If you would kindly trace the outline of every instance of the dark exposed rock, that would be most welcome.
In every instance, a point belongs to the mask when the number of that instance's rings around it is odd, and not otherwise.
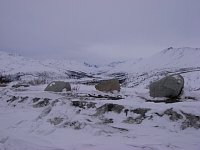
[[[170,103],[174,103],[181,102],[181,100],[178,96],[178,98],[165,98],[161,99],[163,98],[159,99],[154,100],[156,99],[149,99],[145,97],[141,96],[137,96],[140,98],[146,101],[147,102],[160,103],[166,103],[166,104]]]
[[[85,109],[86,108],[96,108],[95,104],[97,104],[93,102],[79,101],[72,101],[71,104],[72,102],[72,106],[73,106]]]
[[[27,96],[25,97],[21,97],[21,100],[17,102],[21,103],[25,101],[30,97]]]
[[[135,118],[131,117],[129,117],[125,120],[123,121],[124,123],[135,124],[141,124],[144,119],[147,118],[146,115],[147,112],[151,110],[152,109],[146,108],[139,108],[132,110],[127,110],[126,108],[126,117],[129,111],[133,113],[139,114],[139,116]]]
[[[117,73],[109,74],[109,77],[113,78],[118,79],[120,84],[126,83],[125,82],[128,77],[127,78],[128,74],[124,72],[119,72]]]
[[[55,81],[51,83],[45,88],[45,91],[60,92],[64,91],[62,90],[71,91],[71,87],[69,83],[68,82],[60,81]]]
[[[104,104],[104,105],[98,108],[97,109],[97,113],[96,111],[95,115],[101,115],[107,112],[110,112],[121,113],[124,108],[124,106],[116,104],[108,103],[109,104]]]
[[[173,121],[177,121],[184,118],[183,117],[183,116],[175,111],[171,108],[172,109],[168,109],[163,113],[166,115],[168,115],[170,120]]]
[[[39,98],[33,98],[32,101],[34,103],[39,101],[41,99]]]
[[[19,97],[13,96],[8,100],[6,101],[11,103],[14,102],[14,101],[19,99]]]
[[[123,121],[124,123],[133,124],[141,124],[142,122],[145,118],[141,117],[140,115],[139,117],[133,118],[134,117],[129,117],[125,120]]]
[[[93,76],[84,72],[78,71],[80,72],[68,70],[69,71],[65,74],[67,74],[69,78],[75,79],[88,78],[93,78]]]
[[[83,129],[86,125],[85,123],[82,123],[78,121],[71,121],[73,122],[68,121],[66,122],[60,126],[63,127],[71,127],[77,130]]]
[[[129,111],[137,114],[139,114],[144,117],[146,113],[150,110],[152,109],[146,108],[139,108]]]
[[[180,75],[169,75],[171,76],[166,76],[166,77],[158,81],[151,83],[149,87],[150,89],[150,96],[153,97],[165,97],[174,98],[179,97],[181,93],[184,86],[184,78]]]
[[[172,121],[177,121],[184,118],[182,114],[177,112],[172,109],[174,108],[171,108],[166,110],[162,113],[158,113],[156,112],[155,114],[160,117],[163,117],[165,115],[169,116],[169,119]]]
[[[125,109],[124,112],[126,115],[127,117],[129,110],[130,109]]]
[[[198,116],[191,114],[182,112],[186,118],[184,122],[182,123],[181,128],[183,130],[187,128],[192,127],[196,129],[200,129],[200,116]]]
[[[114,122],[112,118],[108,119],[107,118],[103,120],[103,124],[109,124]]]
[[[12,80],[11,81],[11,76],[7,75],[3,76],[4,75],[0,75],[0,85],[6,85],[6,84],[11,82]]]
[[[49,122],[54,125],[57,125],[63,122],[64,119],[59,117],[55,117],[53,118],[48,120],[48,122]]]
[[[157,116],[162,117],[165,115],[169,116],[169,119],[172,121],[177,121],[181,120],[182,124],[181,122],[181,127],[179,127],[183,130],[187,128],[191,128],[200,129],[200,116],[198,116],[188,113],[186,113],[182,111],[179,111],[182,113],[179,113],[175,111],[171,108],[172,109],[168,109],[161,114],[159,113],[155,113]]]
[[[32,106],[35,108],[45,107],[46,106],[50,104],[49,100],[50,102],[50,99],[46,98],[43,99],[43,100]]]
[[[3,83],[4,84],[0,84],[0,87],[4,87],[9,86],[7,84]]]
[[[110,100],[118,100],[123,99],[121,95],[116,96],[102,95],[94,95],[88,94],[89,97],[98,98]]]
[[[185,96],[184,99],[191,100],[195,100],[196,102],[197,98],[195,97],[189,96]]]
[[[166,103],[166,104],[170,103],[174,103],[181,102],[179,98],[168,98],[170,99],[160,100],[146,100],[146,102],[160,103]]]
[[[111,126],[112,128],[120,131],[121,132],[125,132],[130,131],[128,129],[117,127]]]
[[[8,100],[6,101],[11,103],[17,100],[18,100],[18,103],[22,103],[23,102],[29,98],[28,96],[22,97],[17,96],[13,96]]]
[[[106,80],[100,81],[100,83],[96,85],[95,86],[96,89],[103,92],[111,92],[118,91],[119,92],[120,91],[120,87],[119,80],[115,79],[109,79],[111,80]]]
[[[16,84],[11,87],[15,88],[24,87],[29,87],[31,85],[25,84]]]

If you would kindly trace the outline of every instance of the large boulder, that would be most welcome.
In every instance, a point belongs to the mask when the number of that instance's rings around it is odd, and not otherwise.
[[[98,90],[104,92],[111,92],[118,91],[119,92],[120,91],[120,87],[119,80],[115,79],[111,79],[107,80],[99,81],[101,82],[96,85],[95,86],[96,90]]]
[[[184,78],[180,75],[169,75],[171,76],[167,76],[163,78],[162,79],[157,81],[150,84],[150,96],[153,97],[164,97],[175,98],[179,96],[180,96],[181,93],[184,86]]]
[[[69,83],[68,82],[60,81],[54,81],[50,83],[45,89],[45,91],[61,92],[64,90],[69,91],[71,91],[71,87]]]

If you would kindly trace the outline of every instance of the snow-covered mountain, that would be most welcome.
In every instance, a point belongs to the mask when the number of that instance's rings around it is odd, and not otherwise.
[[[0,51],[0,74],[5,75],[19,76],[26,79],[40,78],[44,76],[53,80],[53,79],[57,79],[62,78],[62,79],[77,78],[88,77],[92,77],[92,72],[98,67],[94,66],[92,67],[87,64],[77,62],[68,60],[53,60],[55,59],[47,60],[36,60],[29,58],[28,58],[14,54],[10,54],[5,52]]]
[[[170,47],[148,58],[144,59],[140,59],[132,61],[127,61],[114,66],[114,67],[107,69],[106,75],[118,73],[125,73],[127,78],[126,82],[126,86],[131,87],[138,86],[142,86],[143,88],[149,84],[150,82],[158,79],[168,74],[174,74],[179,73],[185,76],[186,85],[191,86],[189,87],[195,89],[199,89],[200,87],[200,78],[199,80],[200,72],[200,48],[191,48],[187,47],[181,48],[174,48]],[[193,82],[195,81],[196,83]]]
[[[105,66],[98,67],[94,65],[90,65],[86,63],[81,63],[73,61],[67,60],[54,60],[56,59],[49,60],[45,60],[41,61],[16,55],[6,53],[0,51],[0,73],[10,74],[14,74],[20,72],[28,73],[29,72],[53,72],[59,74],[64,74],[68,71],[73,71],[89,73],[96,74],[94,73],[103,72],[109,74],[122,72],[129,73],[142,73],[149,72],[155,70],[170,70],[174,69],[174,70],[182,68],[198,68],[200,65],[199,56],[200,58],[200,48],[191,48],[187,47],[179,48],[174,48],[170,47],[148,58],[143,58],[126,61],[120,61],[111,63]]]
[[[62,73],[68,70],[75,71],[90,72],[90,68],[87,63],[87,66],[86,64],[68,60],[53,60],[55,59],[47,60],[36,60],[29,58],[23,57],[15,54],[15,55],[0,51],[0,64],[1,62],[0,71],[1,73],[10,74],[14,74],[20,72],[40,72],[45,71],[49,72]]]
[[[200,55],[200,49],[196,48],[168,48],[148,58],[124,61],[114,62],[108,65],[99,67],[92,65],[65,60],[48,60],[40,61],[27,58],[21,56],[8,54],[4,52],[0,52],[0,74],[4,76],[9,75],[18,77],[6,86],[0,88],[0,150],[70,150],[74,149],[79,150],[99,150],[103,149],[108,150],[114,149],[135,150],[199,150],[200,144],[200,63],[199,59]],[[148,87],[150,82],[157,80],[169,74],[178,74],[182,75],[185,81],[184,92],[178,100],[173,103],[166,103],[162,99],[152,99],[149,95]],[[103,93],[95,90],[94,83],[105,78],[117,78],[121,79],[122,87],[120,93]],[[53,80],[65,80],[70,82],[73,90],[70,92],[63,92],[57,93],[44,91],[46,84]],[[48,82],[36,82],[36,84],[30,84],[33,79],[38,80],[47,80]],[[112,97],[117,97],[117,100],[113,100]]]
[[[137,60],[131,61],[130,60],[128,61],[122,62],[117,65],[116,64],[112,70],[110,68],[110,71],[111,73],[116,72],[126,72],[130,73],[141,72],[146,72],[154,70],[170,69],[175,68],[180,68],[199,67],[200,65],[199,56],[200,58],[200,48],[191,48],[187,47],[179,48],[173,48],[171,47],[166,49],[148,58],[142,59],[142,58]]]
[[[86,63],[81,63],[73,61],[65,60],[35,60],[16,55],[10,54],[4,52],[0,52],[0,74],[22,75],[22,80],[32,79],[37,78],[48,78],[49,82],[56,79],[79,79],[84,78],[83,81],[87,79],[92,81],[97,79],[114,78],[118,78],[122,80],[123,86],[130,87],[141,86],[139,87],[143,88],[147,87],[149,83],[162,77],[168,74],[182,73],[185,78],[186,84],[190,90],[193,89],[193,90],[200,89],[200,81],[199,77],[200,63],[199,59],[200,57],[200,48],[191,48],[187,47],[179,48],[174,48],[170,47],[148,58],[144,58],[136,59],[125,61],[120,61],[111,63],[105,66],[98,67],[94,65],[90,65]]]

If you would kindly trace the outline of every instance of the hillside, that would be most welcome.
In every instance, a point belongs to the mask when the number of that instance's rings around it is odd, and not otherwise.
[[[165,49],[158,53],[148,58],[145,58],[132,61],[127,61],[120,63],[114,67],[114,69],[110,71],[113,72],[118,72],[116,71],[132,73],[139,72],[148,72],[154,70],[169,69],[182,68],[199,67],[200,65],[199,57],[200,55],[200,48],[191,48],[187,47],[181,48],[174,48],[170,47],[170,48]]]
[[[191,90],[195,90],[200,89],[200,78],[199,80],[200,72],[200,63],[199,59],[200,55],[200,48],[191,48],[187,47],[181,48],[172,48],[172,47],[164,50],[148,58],[144,59],[139,59],[135,61],[127,61],[119,64],[114,67],[108,69],[106,73],[106,75],[116,74],[120,74],[120,73],[125,75],[127,79],[125,82],[124,86],[128,87],[132,87],[140,86],[141,88],[145,88],[149,83],[162,77],[170,74],[174,74],[178,73],[183,75],[185,78],[186,89],[187,87]]]
[[[86,150],[109,150],[113,149],[118,150],[122,149],[129,150],[199,150],[200,144],[200,65],[199,56],[200,58],[200,49],[196,48],[168,48],[148,58],[115,62],[105,66],[98,67],[94,65],[65,60],[35,60],[16,55],[8,54],[4,52],[0,52],[0,74],[7,77],[12,77],[10,83],[0,86],[0,150]],[[150,82],[156,81],[167,75],[180,74],[184,77],[185,83],[182,95],[175,99],[169,101],[165,98],[152,98],[149,94],[149,86]],[[94,86],[100,81],[108,78],[116,78],[120,79],[121,85],[121,91],[117,93],[104,93],[96,90]],[[69,92],[52,92],[44,91],[45,87],[53,80],[60,80],[69,82],[73,90]]]
[[[29,58],[28,58],[14,54],[10,54],[3,52],[0,51],[0,65],[1,63],[0,70],[0,74],[5,75],[10,75],[21,79],[22,80],[26,80],[42,79],[46,78],[47,82],[50,82],[51,80],[62,79],[74,79],[79,78],[77,79],[84,78],[93,78],[92,73],[96,68],[97,67],[88,66],[90,65],[86,64],[68,60],[36,60]]]

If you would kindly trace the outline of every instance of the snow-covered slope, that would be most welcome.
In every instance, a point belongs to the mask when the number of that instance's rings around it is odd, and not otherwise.
[[[44,75],[52,79],[66,78],[75,78],[79,79],[83,77],[87,78],[88,76],[92,80],[97,77],[101,79],[118,77],[116,78],[122,79],[122,81],[126,79],[125,83],[122,85],[129,87],[141,86],[141,88],[147,87],[149,83],[162,77],[168,74],[178,73],[182,73],[185,77],[186,85],[188,85],[188,88],[196,90],[200,88],[200,81],[199,77],[200,63],[199,59],[200,57],[200,48],[191,48],[187,47],[181,48],[174,48],[170,47],[148,58],[142,59],[143,58],[123,61],[114,62],[105,66],[98,67],[86,64],[68,60],[45,60],[41,61],[10,54],[4,52],[0,52],[0,74],[6,74],[27,73],[29,76],[24,79],[30,78],[30,73],[31,74],[37,74],[34,76],[39,76]],[[191,81],[191,75],[194,78]],[[195,84],[192,82],[195,81]]]
[[[91,66],[86,65],[86,64],[68,60],[52,60],[54,59],[49,60],[45,60],[41,61],[42,60],[36,60],[29,58],[24,57],[14,54],[9,54],[5,52],[0,51],[0,62],[1,66],[0,67],[0,71],[1,73],[10,74],[14,74],[20,72],[40,72],[44,71],[51,72],[58,72],[63,73],[63,72],[68,70],[77,71],[89,72],[93,69],[90,68],[96,68]]]
[[[200,49],[190,48],[168,48],[153,56],[145,59],[132,60],[123,62],[117,62],[98,68],[92,66],[70,61],[54,60],[39,61],[15,55],[10,55],[6,53],[0,52],[0,73],[4,75],[9,74],[14,74],[21,72],[25,74],[24,80],[29,80],[30,76],[36,75],[43,76],[43,78],[55,76],[59,80],[68,80],[76,75],[76,81],[72,80],[71,85],[73,90],[70,92],[65,92],[57,93],[44,91],[47,83],[24,86],[15,86],[22,81],[17,80],[8,84],[6,87],[0,87],[0,150],[73,150],[84,150],[88,149],[93,150],[99,150],[103,149],[108,150],[114,149],[135,150],[199,150],[200,144],[200,113],[199,109],[200,105],[200,63],[199,59],[200,53]],[[151,81],[159,79],[168,74],[175,74],[180,73],[184,78],[185,82],[184,91],[179,100],[172,103],[168,103],[162,99],[152,99],[149,95],[148,86]],[[93,80],[98,80],[114,77],[122,78],[126,79],[119,93],[104,93],[96,91],[93,84],[84,84],[90,82],[96,82]],[[90,75],[93,77],[83,78],[77,77]],[[116,101],[110,97],[118,97]]]
[[[191,48],[187,47],[179,48],[173,48],[171,47],[166,49],[148,58],[135,60],[133,61],[126,61],[114,66],[113,69],[110,70],[111,73],[116,72],[126,72],[131,73],[144,72],[148,72],[154,70],[168,69],[179,68],[199,67],[200,67],[200,60],[199,62],[200,54],[200,48]]]
[[[185,77],[186,85],[195,90],[200,88],[200,78],[199,80],[200,72],[200,48],[191,48],[187,47],[181,48],[174,48],[170,47],[148,58],[143,59],[139,59],[135,61],[127,61],[114,66],[114,67],[108,69],[108,70],[105,74],[110,75],[108,74],[114,74],[122,72],[127,73],[125,86],[131,87],[140,86],[143,88],[147,86],[152,81],[157,80],[162,77],[168,74],[172,74],[179,73],[183,75]],[[193,76],[193,79],[191,79],[191,76]]]
[[[4,75],[8,75],[23,76],[23,78],[31,78],[40,77],[44,78],[44,77],[53,79],[66,78],[70,79],[71,78],[92,77],[92,72],[95,72],[96,67],[94,66],[90,66],[87,64],[77,62],[68,60],[36,60],[29,58],[24,57],[14,54],[9,54],[5,52],[0,52],[0,74]]]
[[[0,72],[4,74],[14,74],[20,72],[40,72],[45,71],[54,72],[56,71],[55,68],[51,68],[47,66],[41,65],[43,64],[39,61],[34,60],[29,58],[26,58],[21,56],[10,54],[3,52],[0,51]]]

